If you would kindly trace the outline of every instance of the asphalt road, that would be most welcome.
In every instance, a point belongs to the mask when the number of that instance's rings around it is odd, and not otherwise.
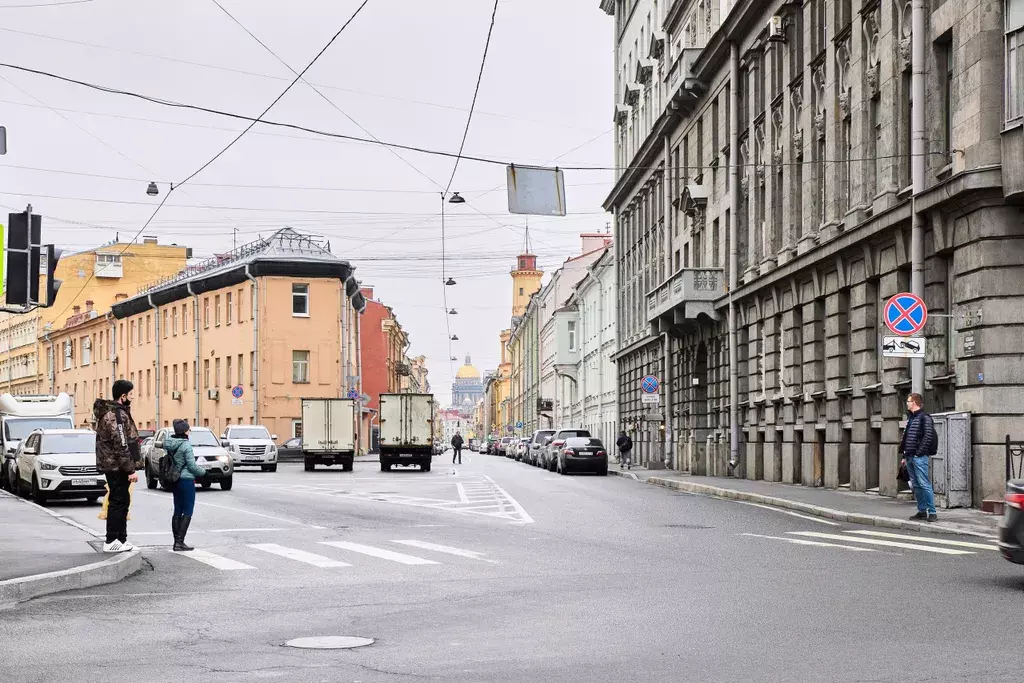
[[[377,463],[357,463],[354,473],[283,466],[277,473],[239,472],[232,491],[201,491],[190,540],[202,553],[170,553],[170,495],[138,488],[128,532],[152,566],[120,584],[43,598],[0,613],[0,681],[133,681],[457,681],[1019,681],[1019,606],[1024,595],[1024,570],[1004,562],[985,539],[935,536],[843,525],[751,505],[672,492],[618,477],[559,476],[501,458],[471,454],[455,469],[440,455],[429,474],[406,469],[382,474]],[[377,642],[356,650],[300,650],[282,646],[289,639],[311,636],[364,636]],[[96,529],[98,506],[65,502],[62,512]]]

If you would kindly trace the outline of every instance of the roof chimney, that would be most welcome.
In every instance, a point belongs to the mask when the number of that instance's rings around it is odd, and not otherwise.
[[[158,244],[158,238],[155,236],[144,236],[143,239],[144,244],[149,244],[154,245]]]
[[[88,312],[93,310],[94,302],[93,300],[87,300],[85,301],[86,311]]]
[[[128,295],[125,293],[117,293],[115,296],[115,302],[119,302],[127,299]]]
[[[78,305],[74,305],[72,309],[74,314],[76,315],[80,313],[81,307]]]

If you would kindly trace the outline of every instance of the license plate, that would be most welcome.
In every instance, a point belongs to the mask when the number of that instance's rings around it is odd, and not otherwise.
[[[96,479],[88,478],[75,478],[71,480],[72,486],[96,486]]]
[[[260,461],[263,459],[259,456],[244,456],[242,461]]]

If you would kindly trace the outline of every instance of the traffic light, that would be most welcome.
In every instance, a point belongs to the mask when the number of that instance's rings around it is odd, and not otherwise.
[[[46,257],[47,266],[46,287],[46,300],[40,304],[46,307],[52,307],[55,303],[58,291],[61,285],[61,280],[55,279],[55,275],[57,266],[62,254],[62,249],[55,247],[52,243],[44,246]]]
[[[6,286],[6,302],[8,306],[28,306],[31,301],[37,301],[39,292],[39,246],[41,239],[41,216],[26,212],[9,214],[8,231],[8,242],[6,250],[7,279]]]

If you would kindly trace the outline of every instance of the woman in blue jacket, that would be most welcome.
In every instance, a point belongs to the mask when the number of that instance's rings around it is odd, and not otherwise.
[[[196,463],[189,437],[190,427],[186,420],[176,419],[173,423],[174,435],[165,437],[164,450],[172,458],[175,468],[180,472],[180,476],[173,489],[174,507],[172,521],[172,530],[174,538],[173,551],[191,551],[194,547],[187,546],[184,541],[193,515],[195,500],[195,478],[204,476],[207,472]]]

